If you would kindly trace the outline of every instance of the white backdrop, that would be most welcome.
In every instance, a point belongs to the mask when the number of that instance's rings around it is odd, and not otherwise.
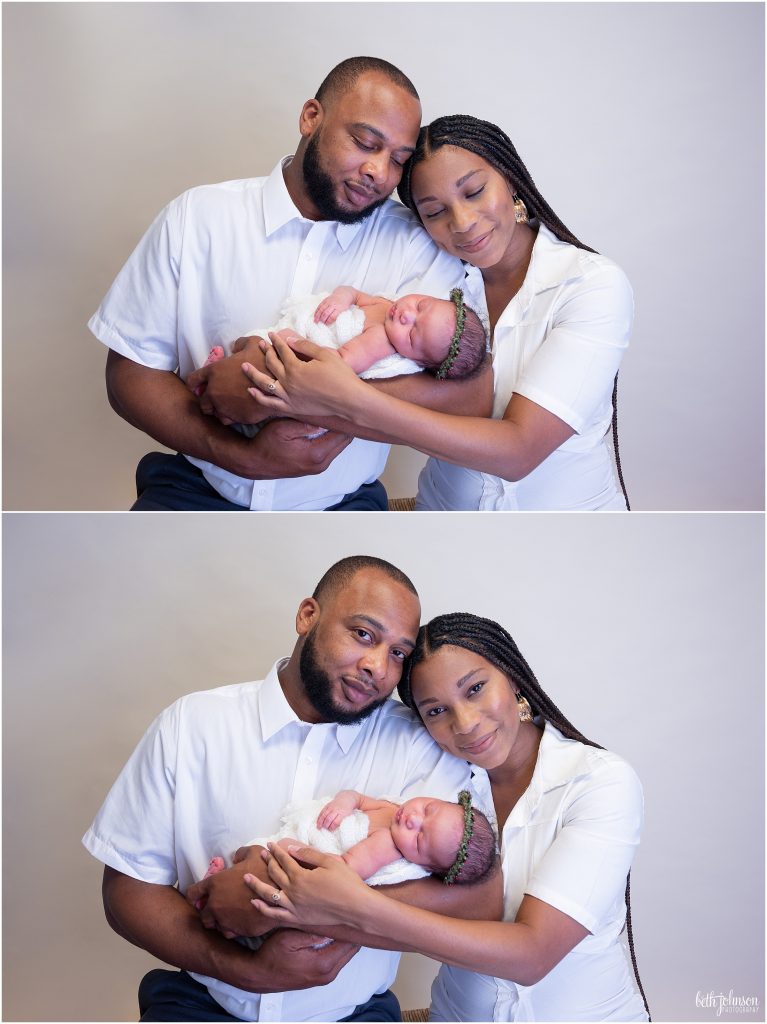
[[[494,121],[509,132],[542,192],[577,236],[623,265],[635,288],[637,311],[633,343],[621,373],[620,426],[626,480],[634,509],[759,509],[763,507],[763,439],[764,11],[761,3],[413,3],[8,3],[3,5],[5,507],[9,509],[123,509],[133,500],[133,471],[139,456],[156,445],[112,414],[103,387],[104,351],[84,325],[155,213],[173,197],[192,185],[267,173],[296,144],[299,108],[337,61],[357,53],[386,57],[410,74],[422,94],[425,118],[463,111]],[[391,457],[385,480],[393,497],[412,494],[423,456],[401,448]]]
[[[322,514],[267,515],[256,535],[248,518],[204,515],[4,515],[4,1020],[136,1020],[136,984],[153,960],[109,931],[100,905],[100,868],[79,842],[113,780],[154,714],[184,692],[261,677],[275,659],[292,649],[294,611],[332,561],[349,554],[370,553],[393,561],[409,574],[422,595],[423,617],[465,609],[496,618],[511,630],[546,691],[584,733],[629,759],[646,788],[646,828],[632,875],[632,900],[639,965],[655,1021],[728,1020],[695,1002],[712,992],[759,998],[758,1020],[764,1015],[764,631],[762,515],[529,516],[484,518],[433,514],[329,517]],[[432,962],[408,957],[397,986],[405,1007],[426,1005]]]

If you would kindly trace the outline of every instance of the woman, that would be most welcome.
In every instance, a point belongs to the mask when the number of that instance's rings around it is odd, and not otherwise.
[[[403,701],[418,713],[433,739],[445,750],[476,765],[473,782],[477,802],[495,814],[500,837],[504,890],[503,921],[485,922],[452,919],[398,903],[365,886],[345,866],[306,848],[295,853],[317,869],[309,871],[284,851],[274,849],[268,871],[277,889],[248,875],[247,882],[260,898],[253,903],[276,922],[316,928],[342,924],[444,961],[432,991],[432,1019],[461,1021],[564,1020],[649,1020],[644,994],[637,991],[620,937],[625,922],[637,981],[630,921],[628,875],[641,828],[643,805],[640,781],[626,762],[581,736],[545,694],[509,634],[495,622],[464,613],[440,616],[422,628],[399,691]]]
[[[614,384],[634,319],[631,287],[620,268],[578,241],[543,199],[507,135],[497,126],[466,115],[439,118],[421,131],[416,149],[403,174],[398,192],[440,248],[472,265],[467,271],[467,302],[481,308],[485,294],[495,382],[493,420],[455,416],[424,409],[382,393],[356,380],[338,358],[302,341],[291,345],[299,353],[316,357],[303,364],[282,340],[267,355],[267,367],[275,380],[245,364],[257,402],[272,413],[303,417],[336,415],[369,433],[415,447],[431,456],[419,480],[418,509],[625,510],[625,488],[616,475],[606,435],[613,417]]]

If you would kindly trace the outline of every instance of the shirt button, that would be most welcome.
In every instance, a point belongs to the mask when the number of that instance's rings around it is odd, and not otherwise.
[[[313,762],[313,757],[311,756],[306,756],[304,760],[306,764],[312,764]]]
[[[309,262],[312,261],[313,257],[311,253],[306,253],[304,259],[305,257],[305,261]]]
[[[263,497],[266,493],[266,490],[262,488],[263,489],[259,489],[258,494]]]

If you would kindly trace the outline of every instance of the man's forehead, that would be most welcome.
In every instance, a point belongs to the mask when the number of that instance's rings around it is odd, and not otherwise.
[[[399,595],[403,590],[410,596],[413,601],[418,601],[418,597],[404,584],[384,571],[373,567],[359,569],[345,584],[338,587],[339,593],[348,595],[352,593],[371,593],[388,594],[395,590]]]
[[[380,616],[380,611],[374,610],[391,606],[393,614],[420,615],[420,602],[418,596],[402,583],[380,570],[368,568],[360,570],[346,582],[338,586],[333,597],[338,610],[344,614],[354,614]]]
[[[375,123],[388,113],[394,113],[395,107],[411,110],[420,128],[421,106],[418,98],[380,73],[370,72],[360,75],[354,85],[331,100],[331,106],[337,105],[345,115],[356,110],[362,110],[361,120]]]

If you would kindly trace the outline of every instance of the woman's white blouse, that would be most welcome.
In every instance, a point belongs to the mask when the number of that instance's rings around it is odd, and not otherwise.
[[[504,879],[504,920],[514,921],[525,893],[538,898],[582,924],[590,932],[550,973],[535,985],[527,986],[444,965],[432,988],[432,1019],[442,1021],[627,1021],[648,1020],[620,934],[625,924],[624,896],[627,876],[639,842],[643,818],[643,789],[633,769],[617,755],[564,738],[553,726],[546,724],[532,781],[510,814],[501,833],[501,851]],[[486,773],[474,768],[473,784],[479,806],[492,814],[492,795]]]
[[[576,432],[524,479],[514,482],[431,458],[419,477],[418,504],[419,509],[468,510],[574,510],[625,509],[606,436],[611,424],[613,382],[629,342],[634,312],[632,289],[623,271],[607,258],[558,240],[545,226],[540,225],[524,283],[500,317],[495,327],[492,351],[495,390],[493,417],[501,420],[514,392],[522,395],[567,423]],[[469,302],[484,308],[484,295],[480,271],[470,267],[465,286]]]

